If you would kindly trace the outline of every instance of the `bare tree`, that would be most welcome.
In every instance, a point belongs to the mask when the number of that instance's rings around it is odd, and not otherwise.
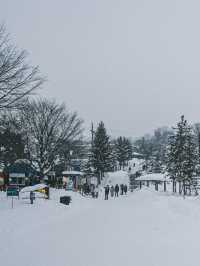
[[[82,125],[83,121],[79,118],[76,112],[72,113],[66,110],[65,104],[59,105],[54,101],[50,101],[46,99],[41,99],[39,100],[33,100],[28,102],[28,103],[21,113],[22,117],[21,120],[23,129],[26,134],[26,141],[29,152],[30,158],[32,161],[36,162],[42,175],[44,175],[50,171],[54,165],[64,142],[72,142],[80,137],[82,132]]]
[[[4,25],[0,25],[0,110],[10,109],[17,108],[21,107],[22,103],[22,99],[23,99],[37,88],[40,87],[44,80],[40,75],[38,66],[34,67],[30,66],[27,61],[27,52],[24,50],[18,50],[15,45],[12,44],[7,33]]]

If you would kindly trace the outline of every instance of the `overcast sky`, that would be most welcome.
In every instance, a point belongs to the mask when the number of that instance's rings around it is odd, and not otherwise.
[[[79,115],[85,120],[87,129],[91,121],[97,122],[103,120],[110,134],[130,136],[135,137],[150,132],[155,128],[165,125],[173,126],[181,114],[185,114],[186,118],[192,122],[200,121],[200,17],[199,13],[200,4],[198,0],[69,0],[1,0],[0,19],[6,23],[8,29],[17,45],[28,50],[33,64],[39,64],[42,73],[48,77],[48,81],[40,93],[45,96],[64,101],[70,109],[78,111]]]

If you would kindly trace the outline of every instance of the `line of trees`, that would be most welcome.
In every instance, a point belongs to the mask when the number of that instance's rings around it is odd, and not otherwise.
[[[0,134],[1,139],[0,144],[0,161],[5,166],[12,164],[17,159],[26,158],[38,169],[42,177],[43,176],[53,169],[55,165],[62,161],[64,154],[65,156],[69,155],[69,144],[73,145],[73,144],[81,139],[83,127],[82,129],[83,122],[76,112],[69,112],[66,108],[64,104],[60,104],[50,100],[41,98],[36,100],[29,100],[23,108],[14,112],[7,112],[2,115],[0,119],[0,123],[1,127]]]
[[[113,141],[107,133],[104,123],[101,121],[98,125],[97,129],[94,132],[94,138],[89,156],[89,161],[83,166],[83,171],[89,174],[93,173],[97,175],[99,179],[99,184],[107,171],[114,171],[118,165],[121,170],[127,165],[128,160],[132,159],[132,145],[130,140],[126,138],[121,136]]]
[[[164,127],[165,128],[160,128],[155,131],[153,136],[145,136],[139,139],[134,142],[134,149],[143,155],[146,162],[148,172],[167,172],[169,176],[173,179],[177,181],[191,181],[193,176],[200,174],[200,125],[199,123],[192,125],[188,124],[187,120],[182,116],[176,127],[174,127],[171,129]]]

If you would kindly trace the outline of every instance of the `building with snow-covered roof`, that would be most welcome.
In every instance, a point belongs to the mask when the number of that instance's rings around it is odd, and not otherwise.
[[[62,172],[63,180],[63,184],[65,188],[66,186],[66,189],[75,189],[75,190],[79,188],[77,187],[81,185],[81,181],[84,176],[84,173],[79,171],[64,171]]]
[[[31,185],[29,184],[34,183],[34,181],[37,175],[37,171],[30,165],[30,161],[29,164],[26,159],[26,161],[22,160],[18,160],[13,164],[8,167],[9,179],[9,184],[12,185],[16,185],[22,187],[26,185]]]

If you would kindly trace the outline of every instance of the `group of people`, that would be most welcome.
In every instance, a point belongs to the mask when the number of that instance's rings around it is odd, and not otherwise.
[[[110,185],[112,186],[107,185],[104,187],[105,199],[106,200],[108,200],[110,194],[111,197],[119,197],[119,193],[121,195],[127,194],[128,188],[126,184],[121,184],[120,187],[117,183],[114,187],[114,185]],[[88,185],[90,184],[85,183],[81,188],[81,190],[80,190],[82,195],[90,195],[94,198],[98,198],[99,194],[99,188],[93,184]],[[100,190],[101,192],[101,187]]]
[[[110,196],[112,197],[116,196],[114,197],[117,197],[119,196],[119,192],[120,190],[120,194],[123,195],[125,194],[126,196],[128,189],[128,188],[126,184],[121,184],[120,187],[117,183],[114,187],[112,184],[111,188],[109,185],[105,186],[104,191],[105,189],[105,200],[108,200],[109,194],[110,192]]]
[[[81,187],[81,191],[82,195],[90,195],[94,198],[98,198],[99,190],[98,191],[98,186],[93,185],[95,184],[90,184],[90,185],[86,183]]]

